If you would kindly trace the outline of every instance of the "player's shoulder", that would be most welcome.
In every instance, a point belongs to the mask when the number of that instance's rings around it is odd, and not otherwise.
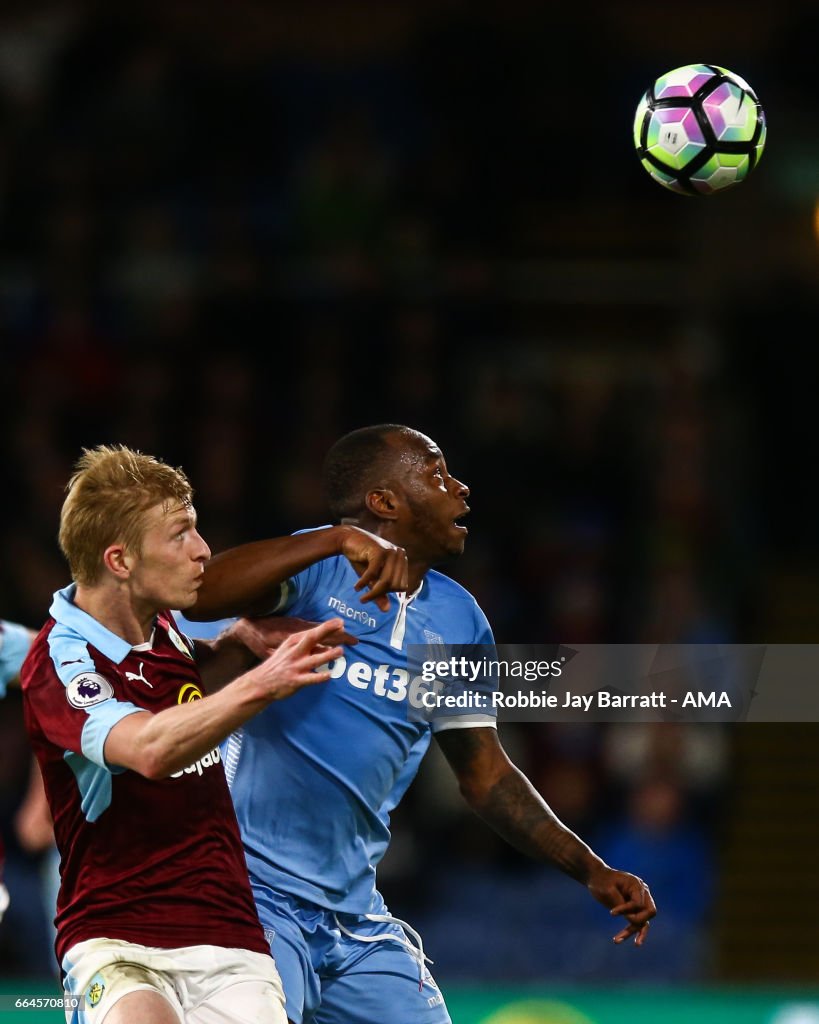
[[[48,655],[50,639],[52,634],[55,630],[60,628],[59,623],[50,615],[39,631],[33,637],[29,649],[29,656],[37,656]]]
[[[74,624],[61,621],[52,615],[35,638],[21,670],[21,682],[24,689],[37,685],[57,683],[64,687],[77,676],[104,671],[108,674],[116,671],[115,663],[103,655]]]
[[[56,675],[52,637],[55,631],[61,629],[60,625],[53,617],[49,617],[40,630],[33,638],[25,658],[20,669],[20,678],[21,686],[25,690],[35,678],[41,677],[43,670],[49,670],[51,675]]]
[[[472,594],[464,587],[450,577],[432,569],[425,577],[425,582],[428,586],[427,607],[440,627],[453,635],[462,634],[465,626],[471,639],[467,642],[492,643],[492,633],[488,618]]]
[[[425,576],[425,582],[429,587],[431,599],[443,600],[461,603],[475,609],[479,607],[475,598],[466,588],[450,577],[432,568]]]

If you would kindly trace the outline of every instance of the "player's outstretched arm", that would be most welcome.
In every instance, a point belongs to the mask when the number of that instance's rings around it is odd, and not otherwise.
[[[441,731],[435,737],[456,775],[462,794],[474,811],[515,848],[537,860],[552,863],[587,887],[592,895],[611,910],[612,915],[624,917],[628,923],[613,939],[618,944],[634,934],[636,944],[641,946],[646,937],[650,920],[657,912],[648,886],[636,876],[609,867],[576,835],[561,822],[523,774],[512,764],[501,745],[495,728],[468,728]]]
[[[336,618],[288,638],[271,656],[213,695],[158,712],[136,712],[120,720],[109,732],[104,745],[105,760],[110,765],[132,769],[151,779],[162,779],[180,770],[206,754],[238,727],[273,701],[286,698],[305,686],[326,682],[331,675],[323,666],[341,655],[342,647],[328,647],[325,641],[344,625],[342,620]]]
[[[407,590],[407,558],[404,550],[360,528],[346,524],[300,534],[255,542],[233,548],[214,556],[208,563],[195,605],[184,610],[186,616],[195,622],[239,615],[250,616],[267,614],[274,610],[279,600],[281,584],[315,562],[336,555],[344,555],[359,574],[357,589],[363,592],[361,602],[374,601],[385,611],[389,608],[388,592]]]

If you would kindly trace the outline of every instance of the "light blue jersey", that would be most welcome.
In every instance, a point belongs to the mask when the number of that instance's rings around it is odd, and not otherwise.
[[[340,913],[365,914],[382,905],[375,891],[375,869],[389,843],[389,815],[413,780],[434,729],[495,725],[492,713],[480,713],[428,723],[409,713],[410,704],[419,696],[407,670],[407,645],[494,644],[488,621],[471,595],[451,579],[434,571],[428,572],[415,595],[390,595],[390,610],[384,613],[373,603],[362,604],[354,587],[358,577],[346,558],[337,555],[315,563],[286,584],[279,611],[318,623],[339,616],[359,642],[331,665],[332,679],[270,705],[228,740],[225,765],[254,888],[265,887]]]
[[[20,667],[31,645],[31,634],[25,627],[5,620],[0,620],[0,698],[4,697],[7,686],[11,679],[18,675]]]

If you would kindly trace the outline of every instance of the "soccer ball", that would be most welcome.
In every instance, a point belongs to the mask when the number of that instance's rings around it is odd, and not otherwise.
[[[634,142],[643,166],[655,181],[674,192],[690,195],[708,195],[736,185],[748,176],[762,156],[766,137],[766,119],[756,94],[741,77],[717,65],[693,64],[672,70],[658,78],[641,99],[634,119]]]

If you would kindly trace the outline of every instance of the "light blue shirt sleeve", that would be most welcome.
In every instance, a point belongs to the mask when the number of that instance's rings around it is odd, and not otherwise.
[[[109,764],[104,757],[104,745],[111,730],[118,722],[132,714],[146,711],[130,702],[110,699],[89,710],[87,720],[82,730],[81,743],[82,755],[88,760],[114,774],[126,771],[123,767]]]
[[[481,727],[497,728],[497,709],[492,700],[492,693],[498,689],[499,682],[497,674],[493,672],[487,675],[471,681],[467,689],[481,702],[477,709],[443,711],[435,714],[431,721],[431,726],[433,733],[454,729]],[[475,601],[472,606],[472,627],[473,639],[467,645],[454,645],[448,649],[451,654],[458,655],[462,650],[472,657],[482,657],[492,661],[498,659],[494,636],[486,615]],[[452,693],[459,692],[457,687]]]
[[[0,620],[0,698],[4,696],[8,684],[18,673],[31,644],[30,632],[21,625],[4,620]]]

